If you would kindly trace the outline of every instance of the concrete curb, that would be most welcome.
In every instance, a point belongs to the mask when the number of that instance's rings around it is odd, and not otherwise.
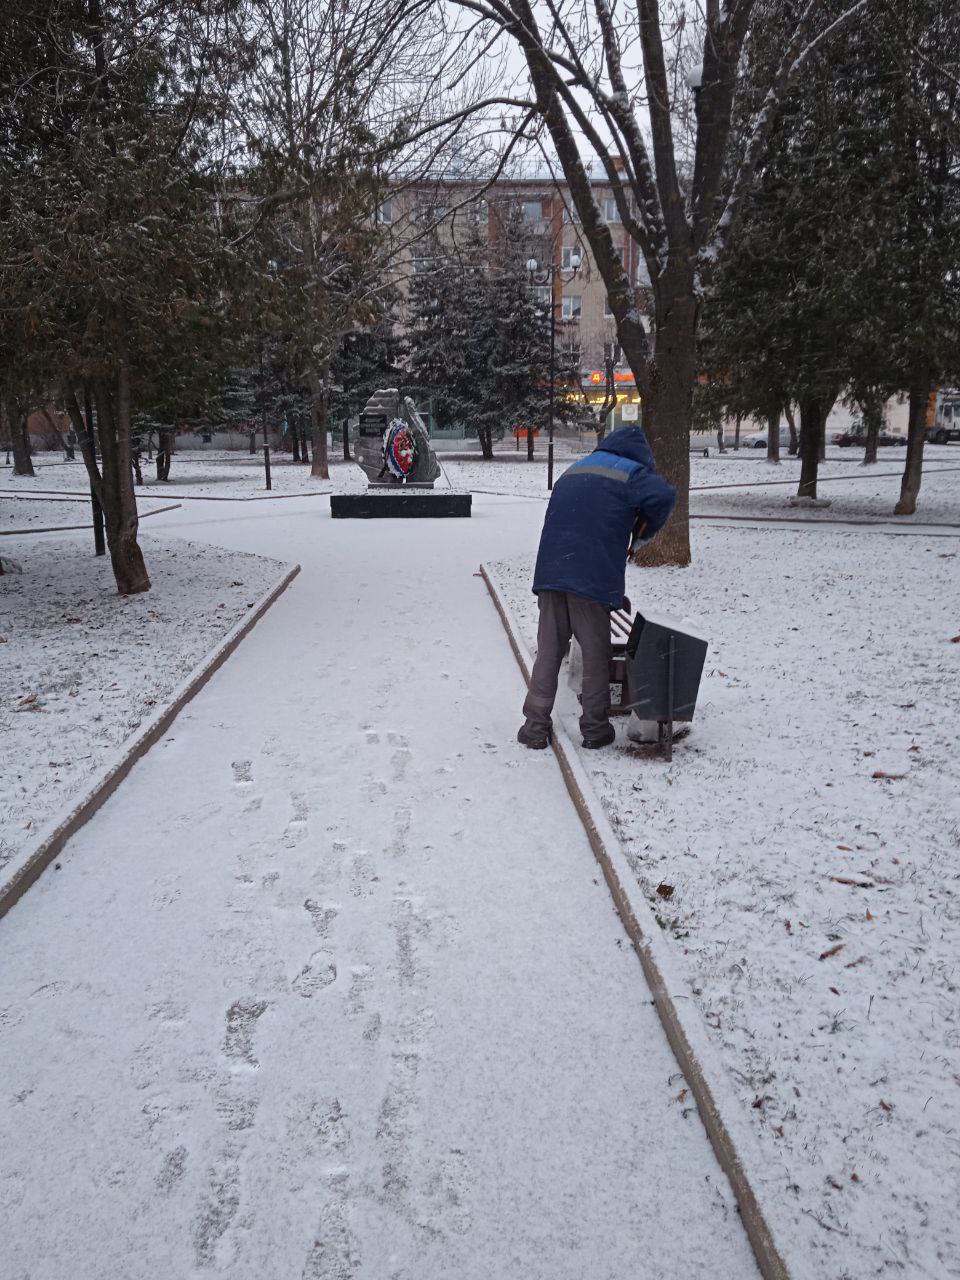
[[[736,1197],[743,1223],[763,1280],[789,1280],[789,1272],[751,1183],[747,1165],[758,1169],[761,1157],[754,1138],[739,1114],[738,1103],[722,1097],[724,1070],[715,1057],[702,1021],[683,992],[675,955],[660,935],[652,913],[572,743],[562,726],[555,720],[552,746],[570,795],[579,814],[623,924],[637,954],[666,1036],[693,1096],[712,1147]],[[516,620],[494,573],[482,564],[479,569],[499,614],[525,682],[529,683],[532,660]]]
[[[9,530],[0,530],[0,536],[28,536],[32,534],[73,531],[80,531],[92,529],[92,520],[82,525],[64,526],[56,526]],[[159,514],[180,508],[182,503],[177,502],[138,514],[138,521]]]
[[[38,836],[39,842],[26,859],[0,885],[0,919],[10,910],[62,850],[69,839],[80,830],[115,791],[134,766],[163,735],[180,712],[196,695],[233,652],[248,633],[290,584],[300,571],[300,565],[294,565],[227,634],[216,647],[173,692],[169,703],[153,715],[134,737],[122,749],[122,754],[101,770],[92,786],[72,807],[66,816],[53,819]]]

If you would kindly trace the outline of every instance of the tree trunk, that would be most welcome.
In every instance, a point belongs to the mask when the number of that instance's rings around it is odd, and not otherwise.
[[[6,414],[13,455],[13,475],[17,476],[34,477],[35,473],[31,460],[29,436],[26,415],[22,413],[16,400],[13,396],[4,398],[3,404]]]
[[[290,419],[290,437],[291,443],[292,461],[299,463],[301,459],[299,444],[299,433],[298,424],[295,417],[291,412]]]
[[[74,433],[77,437],[90,486],[95,549],[95,555],[100,556],[105,554],[102,477],[97,464],[92,402],[89,387],[84,387],[84,409],[82,410],[69,380],[65,379],[62,385],[62,394]]]
[[[111,562],[119,594],[126,595],[147,591],[151,585],[137,540],[138,522],[131,459],[131,407],[129,369],[125,362],[120,363],[114,387],[102,380],[95,383],[94,390],[97,406],[102,468],[101,501]]]
[[[816,498],[819,462],[821,454],[821,441],[825,416],[821,402],[813,397],[802,398],[799,405],[801,422],[799,448],[801,463],[801,475],[798,490],[798,497]]]
[[[894,515],[911,515],[915,513],[922,480],[923,455],[926,432],[926,418],[933,380],[928,362],[921,356],[914,361],[909,394],[909,416],[907,452],[900,496],[894,510]]]
[[[308,433],[304,425],[302,419],[300,419],[300,435],[301,457],[303,463],[309,465],[311,461],[308,446]]]
[[[767,461],[780,465],[780,408],[776,408],[768,414],[768,428]]]
[[[311,474],[325,480],[329,479],[328,451],[327,446],[328,397],[327,388],[327,366],[320,373],[312,360],[307,370],[307,380],[311,395],[312,419],[312,446],[313,458]]]
[[[478,428],[477,433],[481,451],[481,455],[484,460],[493,460],[493,444],[492,429],[482,428]]]
[[[788,402],[784,407],[783,412],[787,419],[790,441],[788,450],[789,456],[794,457],[798,455],[799,449],[799,437],[796,425],[796,420],[792,405]]]
[[[665,526],[655,539],[637,553],[633,562],[648,567],[665,565],[684,566],[690,563],[689,509],[690,453],[690,412],[696,360],[696,312],[693,300],[684,296],[683,285],[674,283],[673,302],[667,306],[661,298],[657,310],[668,318],[658,329],[654,353],[646,368],[635,366],[624,346],[643,399],[643,426],[654,454],[658,471],[677,491],[676,504]],[[646,385],[641,381],[646,374]]]
[[[866,430],[865,450],[863,464],[876,464],[878,455],[878,441],[883,419],[883,406],[877,397],[870,396],[859,402]]]
[[[346,462],[351,462],[352,458],[350,450],[349,431],[349,417],[345,416],[342,423],[342,432],[343,460]]]
[[[156,455],[156,463],[157,479],[161,481],[168,481],[174,437],[174,431],[168,428],[160,428],[158,435],[158,447]]]

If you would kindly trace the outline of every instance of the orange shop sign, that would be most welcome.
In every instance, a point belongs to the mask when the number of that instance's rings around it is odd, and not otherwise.
[[[618,370],[614,372],[614,379],[615,383],[625,383],[634,384],[634,377],[631,371],[627,370]],[[588,379],[591,384],[600,385],[605,382],[605,373],[600,370],[594,370],[589,372]]]

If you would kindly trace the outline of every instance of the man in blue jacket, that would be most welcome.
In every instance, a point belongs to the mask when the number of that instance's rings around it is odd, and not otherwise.
[[[627,553],[655,537],[671,513],[677,492],[656,473],[653,455],[640,427],[623,427],[610,434],[596,450],[567,469],[556,482],[548,507],[540,542],[533,585],[540,606],[537,654],[524,706],[525,721],[516,738],[523,745],[537,750],[547,747],[560,667],[572,636],[578,640],[583,656],[582,711],[580,726],[585,748],[599,748],[614,742],[615,732],[609,718],[610,611],[623,605]]]

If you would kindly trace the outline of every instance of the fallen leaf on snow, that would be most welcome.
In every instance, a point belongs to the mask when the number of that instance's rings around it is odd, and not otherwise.
[[[829,879],[839,884],[859,888],[870,889],[875,887],[874,883],[870,881],[857,879],[849,877],[831,875]]]
[[[852,847],[842,844],[838,844],[836,847],[838,850],[846,852],[853,852]]]
[[[836,987],[830,986],[829,989],[832,993],[838,996],[841,995],[839,991]]]
[[[853,968],[858,966],[866,961],[866,956],[860,956],[859,958],[846,964],[845,968]]]
[[[38,696],[36,692],[33,692],[21,699],[18,704],[20,706],[26,706],[34,704],[37,700]]]
[[[960,644],[960,635],[955,635],[957,636],[952,637],[950,643],[956,643]]]
[[[667,899],[672,898],[674,891],[674,886],[661,882],[656,889],[657,894],[662,898]]]
[[[880,770],[875,770],[871,776],[873,779],[880,780],[902,780],[908,775],[904,774],[895,774]]]
[[[822,961],[835,955],[845,948],[845,944],[839,943],[828,949],[819,955],[819,960]]]
[[[865,915],[866,920],[871,921],[875,918],[869,909],[867,909]]]
[[[685,1100],[688,1094],[688,1089],[684,1087],[678,1094],[675,1099],[677,1102],[682,1104]]]
[[[892,1112],[894,1108],[894,1105],[887,1102],[880,1098],[879,1105],[881,1109],[888,1113]]]

